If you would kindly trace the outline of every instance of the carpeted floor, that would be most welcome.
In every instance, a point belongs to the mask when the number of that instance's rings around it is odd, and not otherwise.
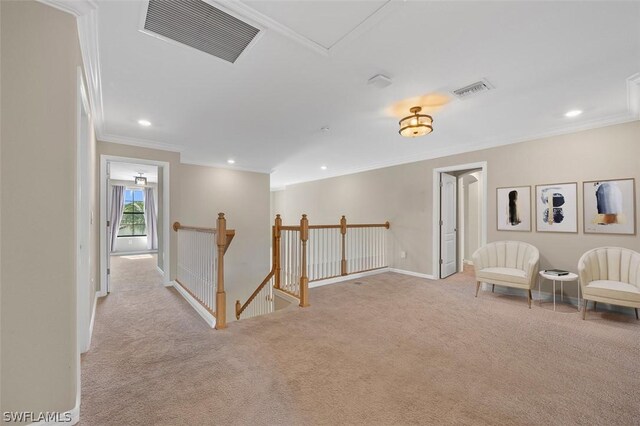
[[[121,260],[129,271],[114,279],[113,293],[99,302],[91,350],[82,358],[82,425],[163,424],[167,425],[432,424],[570,424],[625,425],[640,424],[640,323],[631,315],[589,312],[588,321],[582,321],[579,313],[563,314],[534,304],[530,311],[524,298],[482,292],[476,300],[474,279],[461,273],[441,282],[388,273],[319,288],[310,290],[311,308],[282,310],[267,316],[231,323],[227,330],[213,331],[173,289],[162,287],[149,259]]]

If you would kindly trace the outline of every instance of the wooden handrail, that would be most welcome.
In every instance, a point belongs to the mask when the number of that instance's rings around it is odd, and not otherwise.
[[[236,301],[235,309],[236,311],[236,319],[239,320],[242,313],[255,298],[264,287],[271,279],[275,274],[275,269],[272,268],[270,272],[260,285],[256,289],[248,299],[242,306],[239,300]]]
[[[346,219],[343,215],[339,224],[319,225],[310,225],[306,214],[303,214],[299,225],[282,225],[281,215],[277,213],[272,230],[272,265],[269,273],[244,304],[241,304],[239,300],[236,301],[236,318],[239,319],[241,315],[268,283],[274,278],[273,287],[299,299],[301,308],[309,306],[309,299],[308,288],[309,278],[307,274],[307,243],[309,239],[309,230],[332,229],[339,229],[341,236],[340,246],[341,254],[339,275],[348,275],[346,253],[346,242],[347,228],[390,228],[390,222],[374,224],[348,224]],[[299,259],[299,295],[295,294],[289,290],[281,287],[282,273],[281,245],[282,237],[282,231],[299,231],[300,244]]]
[[[215,239],[215,243],[217,247],[217,288],[215,298],[215,313],[208,309],[216,318],[216,322],[215,329],[221,329],[226,328],[226,294],[224,284],[224,257],[235,235],[235,230],[231,229],[226,229],[226,219],[224,213],[219,213],[216,222],[216,228],[188,226],[183,225],[176,221],[173,225],[173,229],[176,233],[180,230],[185,230],[212,234]],[[185,289],[187,287],[181,284]],[[194,296],[190,290],[190,294]],[[196,295],[196,300],[199,300]]]

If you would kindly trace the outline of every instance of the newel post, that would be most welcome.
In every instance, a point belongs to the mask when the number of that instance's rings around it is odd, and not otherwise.
[[[309,306],[308,299],[308,288],[307,265],[307,254],[306,245],[308,240],[309,230],[307,215],[303,213],[300,223],[300,236],[302,248],[301,249],[301,266],[300,289],[300,307],[305,307]]]
[[[227,239],[226,234],[226,220],[223,213],[219,213],[217,221],[217,241],[216,241],[218,249],[217,267],[217,282],[216,305],[216,329],[222,329],[226,328],[226,295],[224,285],[224,257]]]
[[[281,238],[281,232],[282,220],[280,214],[277,214],[275,220],[273,231],[274,238],[273,257],[273,265],[275,268],[274,280],[275,279],[274,287],[280,290],[281,280],[281,258],[280,260],[281,252],[280,248]]]
[[[341,275],[343,276],[348,275],[347,269],[346,254],[346,244],[345,242],[346,238],[347,226],[347,222],[345,216],[343,215],[340,221],[341,245]]]

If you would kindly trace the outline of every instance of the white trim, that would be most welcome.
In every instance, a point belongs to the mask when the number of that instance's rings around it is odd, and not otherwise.
[[[316,181],[374,170],[440,158],[498,147],[526,142],[599,128],[635,121],[639,119],[638,115],[626,112],[569,126],[518,138],[510,139],[498,139],[492,138],[469,144],[464,144],[452,147],[445,147],[441,149],[430,149],[424,153],[385,160],[365,166],[345,169],[324,173],[321,177],[283,182],[278,182],[278,187],[285,187],[291,185]]]
[[[254,168],[243,167],[236,164],[232,165],[225,163],[221,164],[213,162],[185,159],[184,160],[181,155],[180,163],[184,164],[215,168],[224,169],[257,173],[266,174],[271,174],[274,170],[270,169]]]
[[[106,175],[107,163],[112,162],[121,162],[139,164],[153,165],[163,167],[162,180],[163,178],[163,222],[161,226],[163,227],[163,258],[166,259],[166,264],[163,272],[165,285],[171,285],[170,264],[171,228],[170,221],[171,217],[170,204],[170,162],[108,155],[100,155],[100,232],[100,295],[107,295],[107,274],[108,244],[106,232],[107,213],[106,209],[107,199],[107,177]]]
[[[87,352],[90,348],[92,337],[95,320],[96,312],[96,307],[98,302],[99,294],[100,293],[96,292],[94,298],[94,300],[92,312],[89,329],[89,341],[87,346],[83,352],[81,353],[83,353]]]
[[[53,422],[45,421],[35,422],[30,424],[29,426],[60,426],[62,425],[67,426],[74,425],[78,423],[80,419],[80,400],[78,395],[77,397],[76,406],[70,410],[62,413],[70,413],[71,420],[68,422],[64,422],[51,421]]]
[[[394,268],[390,268],[389,271],[395,273],[412,276],[431,280],[438,280],[433,275],[421,273],[405,270]]]
[[[179,145],[164,143],[146,139],[135,138],[115,135],[107,133],[103,133],[99,135],[101,141],[132,146],[180,153],[186,149]]]
[[[207,323],[211,328],[215,328],[216,322],[216,318],[207,310],[194,298],[179,284],[175,281],[173,281],[167,285],[169,286],[173,286],[183,297],[196,311]]]
[[[438,267],[440,256],[440,228],[439,224],[440,216],[440,173],[446,172],[476,169],[481,169],[482,183],[483,193],[481,198],[482,204],[481,238],[480,245],[481,247],[485,245],[487,240],[487,224],[488,192],[487,161],[479,162],[435,168],[433,169],[432,196],[432,204],[433,208],[432,213],[432,273],[434,277],[440,278],[440,268]]]
[[[391,268],[386,267],[378,269],[346,275],[317,281],[309,282],[309,288],[314,288],[318,287],[337,283],[356,279],[369,276],[376,275],[390,271]]]
[[[464,259],[463,262],[465,264],[473,266],[473,262],[472,260]]]
[[[163,269],[156,265],[156,268],[159,273],[164,276],[164,272]]]
[[[630,76],[627,80],[627,94],[628,108],[632,116],[636,118],[636,119],[640,119],[640,72]]]
[[[283,299],[288,302],[297,304],[299,303],[299,299],[292,295],[279,289],[275,288],[273,288],[274,292],[274,296]]]
[[[111,253],[111,256],[129,256],[133,255],[152,254],[157,254],[157,250],[150,250],[144,249],[146,250],[134,251],[129,251],[115,252]],[[134,237],[118,237],[121,238],[136,238]],[[164,271],[163,274],[164,276]]]

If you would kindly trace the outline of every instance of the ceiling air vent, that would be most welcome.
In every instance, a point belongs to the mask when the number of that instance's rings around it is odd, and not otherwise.
[[[483,92],[493,89],[493,87],[489,82],[484,80],[479,81],[459,89],[453,91],[452,93],[456,95],[459,99],[464,99]]]
[[[234,63],[261,30],[201,0],[150,0],[148,6],[144,27],[148,31],[199,50],[230,62]]]

